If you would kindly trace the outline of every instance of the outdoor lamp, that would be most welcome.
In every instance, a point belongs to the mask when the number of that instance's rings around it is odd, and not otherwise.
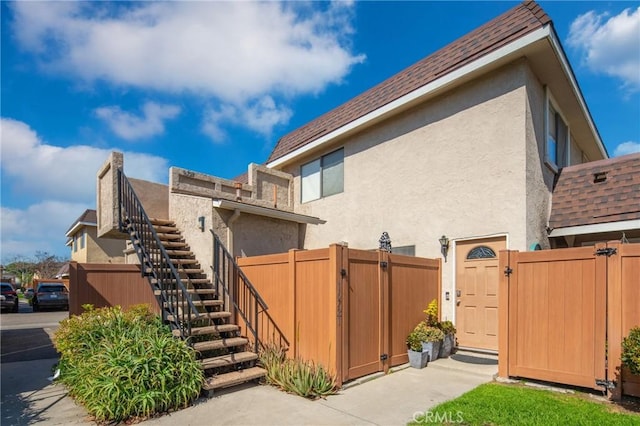
[[[441,251],[446,263],[448,249],[449,247],[449,240],[445,235],[441,235],[443,236],[438,240],[440,244],[441,250]]]

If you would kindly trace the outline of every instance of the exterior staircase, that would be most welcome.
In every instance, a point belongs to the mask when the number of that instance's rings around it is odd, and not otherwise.
[[[140,261],[142,272],[147,277],[161,309],[163,321],[169,324],[175,337],[184,339],[197,351],[200,364],[205,372],[205,380],[202,387],[204,393],[211,395],[215,389],[224,388],[260,378],[266,374],[265,370],[257,365],[260,344],[256,330],[259,316],[266,311],[266,306],[215,235],[214,283],[208,278],[196,257],[174,223],[167,219],[149,219],[123,172],[119,171],[119,190],[120,210],[119,215],[120,231],[128,234]],[[241,281],[254,292],[244,293],[243,299],[252,298],[253,303],[245,306],[233,297]],[[234,318],[242,318],[245,329],[251,336],[243,336],[241,327],[234,322]]]

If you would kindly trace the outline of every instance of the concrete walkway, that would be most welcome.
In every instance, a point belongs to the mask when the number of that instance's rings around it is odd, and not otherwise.
[[[455,398],[483,383],[491,381],[497,370],[497,360],[493,357],[480,356],[469,353],[458,353],[447,359],[441,359],[420,370],[405,368],[344,389],[337,395],[331,396],[325,400],[311,401],[281,392],[269,386],[249,385],[218,393],[214,398],[198,400],[192,407],[144,422],[149,425],[318,425],[400,425],[410,422],[414,413],[420,414],[438,403]],[[64,387],[50,383],[47,378],[56,359],[33,361],[2,363],[2,425],[22,425],[40,423],[51,425],[90,424],[85,411],[68,397]]]

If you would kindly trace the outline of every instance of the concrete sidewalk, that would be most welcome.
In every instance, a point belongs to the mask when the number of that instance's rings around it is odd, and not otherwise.
[[[415,412],[419,414],[438,403],[455,398],[481,384],[490,381],[497,372],[497,361],[495,357],[488,357],[465,353],[458,353],[447,359],[441,359],[420,370],[408,368],[400,369],[390,374],[349,386],[338,394],[324,400],[312,401],[279,391],[269,386],[249,385],[218,393],[214,398],[198,400],[192,407],[144,422],[150,425],[282,425],[400,425],[410,422]],[[51,367],[56,359],[2,364],[2,425],[21,425],[43,423],[52,425],[65,424],[90,424],[85,411],[71,400],[62,386],[50,384],[46,378],[51,375]]]

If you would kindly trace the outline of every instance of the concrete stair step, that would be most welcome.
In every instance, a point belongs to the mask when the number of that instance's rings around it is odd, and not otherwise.
[[[170,241],[165,241],[167,242],[163,242],[163,247],[164,245],[165,249],[170,248],[188,248],[188,244],[184,242],[174,241],[168,242]]]
[[[167,219],[151,218],[149,218],[150,222],[154,225],[163,226],[175,226],[175,222],[171,220]]]
[[[155,228],[156,233],[166,233],[170,234],[179,233],[179,231],[176,226],[172,226],[154,225],[154,230]]]
[[[171,257],[171,261],[172,261],[174,265],[191,265],[198,264],[198,261],[195,259],[179,259]]]
[[[250,341],[246,338],[240,337],[232,337],[230,338],[226,338],[215,340],[194,343],[193,348],[198,351],[204,351],[238,347],[240,346],[244,346]]]
[[[218,312],[202,312],[191,314],[190,319],[192,320],[209,318],[210,319],[220,319],[229,318],[231,315],[231,313],[226,311],[222,311]],[[167,319],[172,322],[174,321],[174,316],[168,314]],[[185,315],[178,315],[178,319],[184,319]]]
[[[167,254],[171,257],[176,256],[193,257],[194,255],[195,254],[191,251],[185,250],[174,250],[168,249],[170,250],[166,250]]]
[[[216,293],[215,289],[209,288],[188,288],[186,293],[193,294],[198,294],[200,295],[211,294],[215,295]],[[167,292],[171,295],[180,294],[183,292],[179,290],[167,290]],[[161,290],[154,290],[153,292],[154,296],[160,296]],[[152,281],[156,281],[155,279]],[[207,282],[209,281],[204,281]]]
[[[179,240],[183,238],[181,234],[179,233],[174,234],[168,233],[157,233],[158,237],[163,243],[164,246],[164,241],[170,241]]]
[[[231,386],[243,383],[263,377],[266,375],[266,371],[260,367],[253,367],[250,368],[214,376],[206,378],[202,388],[207,391]]]
[[[191,329],[191,336],[198,336],[210,334],[216,334],[229,333],[236,332],[240,330],[239,326],[235,324],[221,324],[217,325],[213,325],[201,327],[195,327]],[[176,335],[175,332],[179,337],[179,331],[174,331],[174,335]]]
[[[201,366],[203,370],[214,368],[226,367],[231,366],[235,364],[257,360],[258,356],[255,352],[240,352],[238,353],[234,353],[222,356],[215,357],[202,359],[200,361]]]
[[[210,307],[221,306],[225,303],[224,302],[218,300],[213,299],[209,300],[192,300],[192,302],[196,307],[200,306],[201,307]],[[165,305],[165,308],[170,306],[170,304],[165,302],[164,307]],[[182,303],[179,300],[178,303]],[[186,306],[186,302],[185,300],[185,304]]]

